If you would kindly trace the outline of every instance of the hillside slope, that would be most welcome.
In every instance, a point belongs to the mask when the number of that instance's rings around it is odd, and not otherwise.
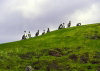
[[[36,37],[26,40],[20,40],[20,41],[3,44],[0,44],[0,71],[25,71],[25,67],[28,66],[32,66],[34,69],[34,71],[97,71],[95,70],[100,71],[100,24],[98,23],[99,24],[94,24],[82,26],[68,28],[55,31],[48,33],[42,36]]]

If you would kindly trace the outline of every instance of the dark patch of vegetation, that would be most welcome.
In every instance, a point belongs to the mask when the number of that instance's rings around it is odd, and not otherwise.
[[[90,66],[88,66],[87,69],[90,70],[93,68]]]
[[[56,50],[52,50],[54,49],[50,50],[49,51],[49,55],[58,57],[62,56],[60,52]]]
[[[73,50],[69,50],[66,54],[68,55],[69,54],[73,52]]]
[[[19,54],[19,57],[22,59],[31,59],[33,55],[34,57],[35,53],[33,52],[28,52],[24,54]]]
[[[94,58],[96,58],[100,59],[100,52],[95,52]]]
[[[100,39],[100,34],[99,36],[98,31],[94,31],[94,34],[90,34],[92,35],[88,34],[85,36],[87,38],[97,40],[95,39]]]
[[[95,70],[100,71],[100,65],[95,68],[97,69]]]
[[[80,46],[76,48],[76,50],[80,50],[82,47],[81,48]]]
[[[94,64],[100,64],[100,60],[91,60],[91,63]]]
[[[89,61],[89,56],[88,51],[87,53],[83,53],[80,57],[80,62],[83,63],[88,63]]]
[[[69,56],[69,60],[70,59],[74,61],[78,61],[78,55],[74,54],[73,54]]]

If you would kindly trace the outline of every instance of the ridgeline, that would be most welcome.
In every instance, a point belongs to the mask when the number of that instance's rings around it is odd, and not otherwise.
[[[80,26],[67,28],[59,30],[54,31],[46,34],[42,36],[39,36],[25,40],[21,40],[16,42],[12,42],[3,44],[0,44],[0,71],[25,71],[25,68],[28,66],[33,66],[31,67],[35,70],[32,71],[100,71],[100,23],[96,23],[98,24],[93,24]]]

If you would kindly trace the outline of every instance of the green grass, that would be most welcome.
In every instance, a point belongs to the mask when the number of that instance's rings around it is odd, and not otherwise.
[[[68,28],[63,29],[54,31],[46,34],[42,36],[40,36],[25,40],[21,40],[16,42],[12,42],[3,44],[0,44],[0,71],[25,71],[25,67],[28,66],[32,66],[35,70],[33,71],[49,71],[48,69],[50,69],[50,71],[97,71],[96,70],[100,71],[100,23],[95,24],[85,25],[81,26]]]

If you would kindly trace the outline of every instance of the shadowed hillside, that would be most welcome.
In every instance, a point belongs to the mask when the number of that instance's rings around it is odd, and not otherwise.
[[[26,66],[32,66],[34,69],[34,71],[97,71],[95,70],[100,71],[100,24],[98,23],[99,24],[94,24],[81,26],[68,28],[55,31],[45,34],[45,35],[32,38],[31,38],[27,40],[23,40],[15,42],[8,43],[4,44],[0,44],[0,71],[25,71]]]

